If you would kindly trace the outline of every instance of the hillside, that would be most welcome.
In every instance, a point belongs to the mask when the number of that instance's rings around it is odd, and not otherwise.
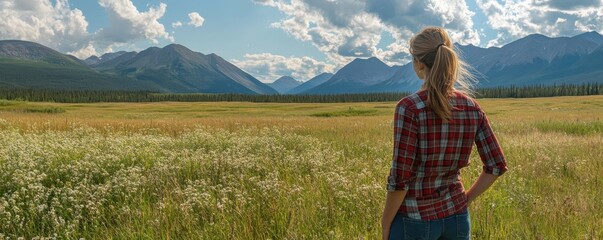
[[[322,73],[305,82],[298,86],[292,89],[287,92],[289,94],[298,94],[313,88],[329,80],[333,75],[332,73]]]
[[[354,93],[363,92],[366,87],[379,83],[388,79],[394,74],[395,69],[387,65],[378,59],[374,57],[367,59],[356,59],[351,62],[338,71],[327,81],[311,89],[301,92],[304,94],[322,94],[345,93]]]
[[[282,94],[286,93],[295,88],[298,86],[300,86],[303,82],[295,80],[295,79],[289,76],[283,76],[271,83],[266,84],[271,87],[277,91]]]
[[[24,88],[42,88],[65,89],[92,89],[111,90],[115,89],[130,90],[153,90],[156,88],[151,84],[117,76],[112,76],[101,73],[89,67],[82,61],[71,56],[65,55],[39,44],[31,42],[10,40],[8,41],[0,41],[0,85],[5,87]]]

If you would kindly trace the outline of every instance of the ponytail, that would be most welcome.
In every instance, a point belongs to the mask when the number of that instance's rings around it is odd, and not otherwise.
[[[465,63],[459,59],[453,47],[452,43],[444,29],[435,27],[425,29],[410,40],[411,50],[411,54],[427,66],[425,80],[422,88],[428,92],[427,104],[434,112],[438,117],[446,121],[450,120],[452,113],[452,107],[449,102],[449,98],[455,90],[455,83],[466,95],[471,95],[471,85],[469,81],[474,79]]]
[[[447,121],[450,119],[452,110],[449,101],[449,96],[453,89],[453,81],[449,80],[456,78],[457,73],[456,72],[459,67],[458,64],[457,57],[454,51],[445,45],[442,45],[437,48],[434,61],[432,66],[426,77],[425,86],[428,93],[428,105],[440,118]]]

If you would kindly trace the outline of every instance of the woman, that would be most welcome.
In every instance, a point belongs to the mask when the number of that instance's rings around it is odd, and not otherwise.
[[[507,170],[503,153],[484,113],[476,102],[461,91],[455,89],[455,85],[468,90],[466,81],[472,77],[463,62],[459,60],[448,35],[443,28],[431,27],[425,29],[410,40],[410,52],[413,57],[413,67],[419,78],[425,80],[422,89],[418,92],[402,99],[397,105],[394,118],[394,153],[387,186],[388,191],[382,219],[382,229],[383,239],[470,239],[470,222],[467,207],[469,203],[490,187],[497,178]],[[460,179],[460,169],[468,165],[469,157],[474,141],[484,165],[483,171],[469,191],[465,191]]]

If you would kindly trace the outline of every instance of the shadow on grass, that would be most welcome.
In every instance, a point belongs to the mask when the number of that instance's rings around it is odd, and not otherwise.
[[[14,111],[18,112],[33,113],[45,113],[52,114],[65,113],[66,111],[65,109],[58,107],[54,107],[34,106],[29,106],[27,107],[14,109]]]
[[[309,116],[322,117],[341,117],[360,116],[372,116],[377,114],[379,110],[371,109],[355,109],[351,107],[347,109],[349,110],[341,111],[325,112],[312,114]]]

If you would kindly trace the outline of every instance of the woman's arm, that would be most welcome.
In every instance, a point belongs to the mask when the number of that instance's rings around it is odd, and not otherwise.
[[[467,200],[467,204],[469,204],[490,187],[495,181],[498,177],[498,176],[484,172],[482,172],[479,177],[473,185],[471,186],[470,190],[465,192],[465,193]]]
[[[382,228],[382,239],[385,240],[389,239],[389,235],[392,222],[402,203],[406,195],[407,191],[393,191],[391,192],[387,192],[386,200],[381,222]]]
[[[502,150],[494,133],[484,112],[480,112],[482,115],[482,121],[476,133],[475,141],[479,154],[484,166],[482,172],[479,177],[466,194],[468,205],[491,186],[500,175],[504,174],[507,170],[506,160]]]
[[[390,231],[391,224],[403,201],[409,188],[409,184],[416,178],[416,171],[417,165],[415,161],[418,145],[418,126],[413,112],[406,107],[407,102],[403,101],[399,102],[396,108],[394,116],[394,131],[392,164],[390,169],[390,173],[388,177],[386,201],[382,218],[382,235],[383,239],[388,239]]]

